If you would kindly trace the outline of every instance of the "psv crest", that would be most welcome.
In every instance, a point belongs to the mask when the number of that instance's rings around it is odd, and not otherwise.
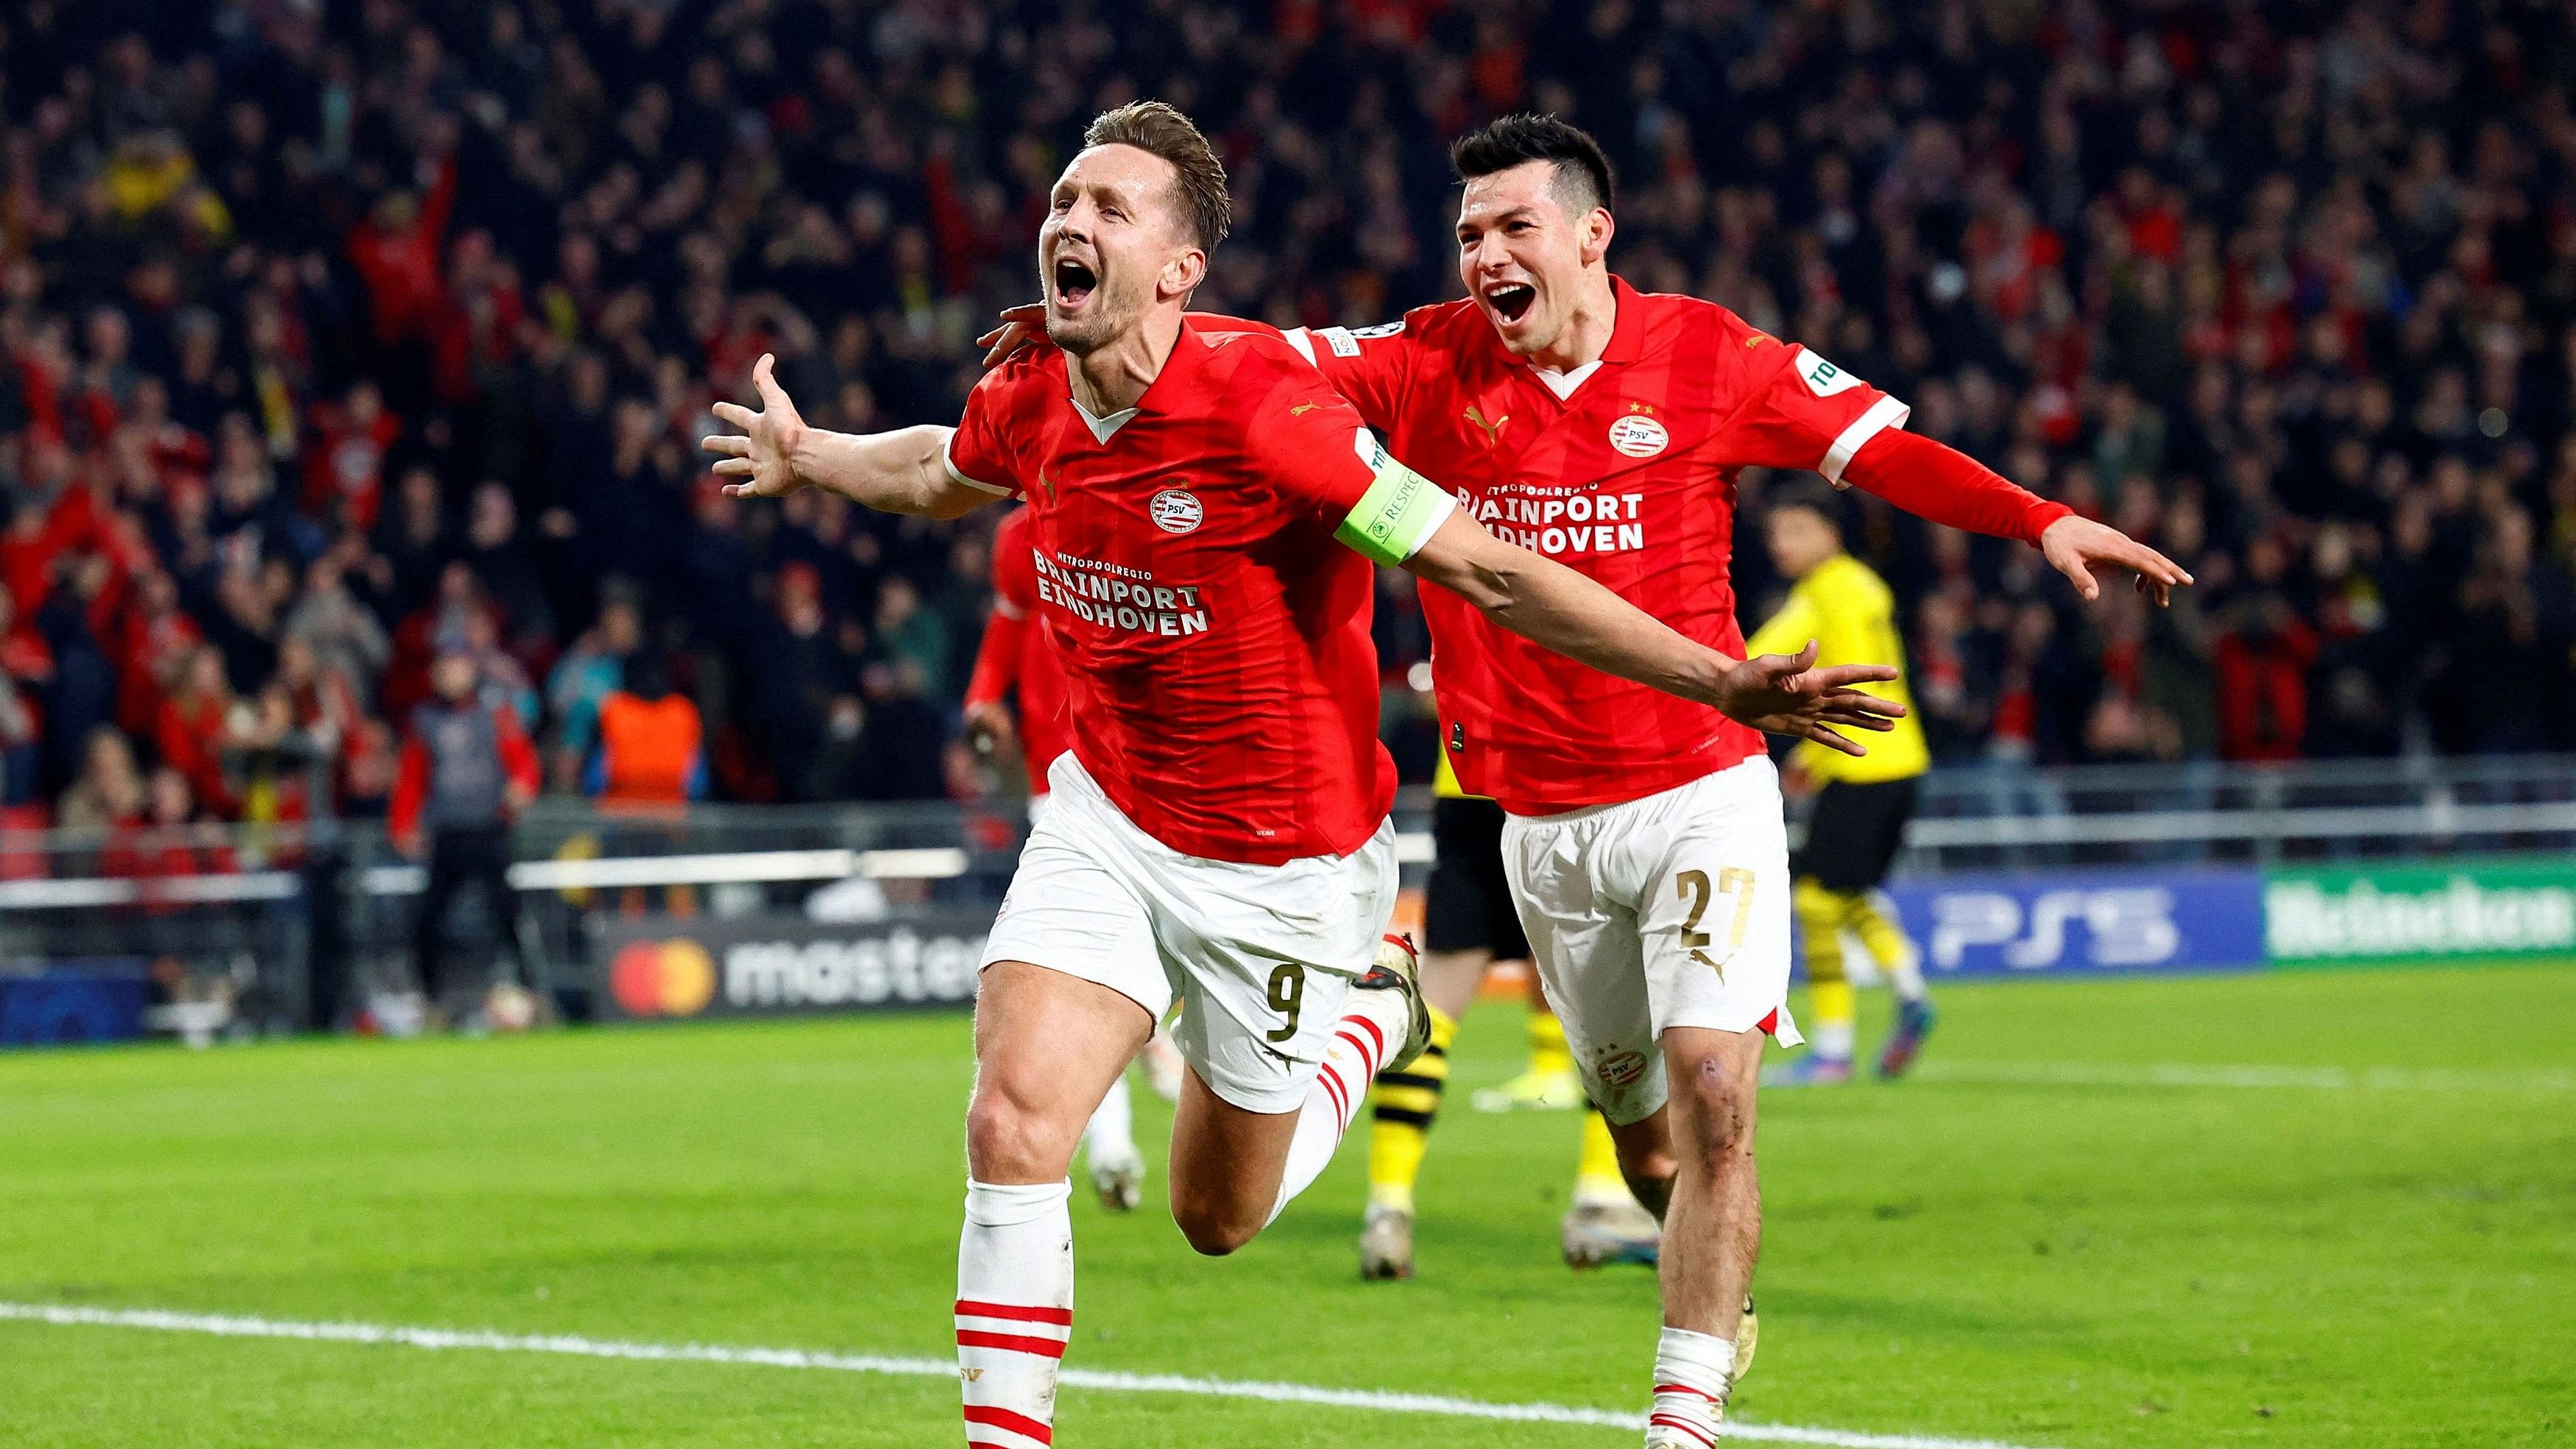
[[[1612,421],[1608,431],[1608,441],[1617,452],[1632,458],[1648,458],[1660,454],[1669,446],[1670,438],[1667,428],[1653,417],[1631,413]]]
[[[1204,521],[1204,510],[1198,499],[1191,493],[1178,489],[1166,489],[1154,495],[1149,501],[1149,515],[1157,526],[1168,533],[1179,535],[1194,531]]]

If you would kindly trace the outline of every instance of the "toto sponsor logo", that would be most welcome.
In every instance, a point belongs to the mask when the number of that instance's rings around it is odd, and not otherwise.
[[[1191,493],[1178,489],[1166,489],[1154,495],[1149,502],[1149,513],[1154,523],[1166,532],[1178,535],[1194,531],[1204,521],[1204,510],[1198,499]]]
[[[1615,451],[1632,458],[1646,458],[1658,455],[1669,446],[1670,438],[1666,427],[1653,417],[1632,414],[1618,418],[1609,426],[1608,439]]]

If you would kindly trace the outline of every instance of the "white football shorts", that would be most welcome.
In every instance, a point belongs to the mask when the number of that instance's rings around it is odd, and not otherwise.
[[[987,944],[983,963],[1023,961],[1103,985],[1135,1001],[1159,1021],[1179,1002],[1171,1036],[1182,1054],[1216,1095],[1247,1112],[1282,1113],[1299,1109],[1324,1055],[1352,981],[1369,970],[1395,904],[1398,876],[1391,823],[1350,856],[1311,856],[1272,866],[1213,860],[1178,852],[1141,830],[1110,801],[1070,751],[1051,765],[1048,805],[1036,819]]]
[[[1779,774],[1767,756],[1756,756],[1681,786],[1636,800],[1542,816],[1508,816],[1502,840],[1505,867],[1543,988],[1561,1019],[1586,1087],[1611,1123],[1642,1120],[1665,1102],[1668,1088],[1658,1039],[1671,1026],[1766,1032],[1784,1046],[1801,1042],[1786,1005],[1790,950],[1791,885]]]

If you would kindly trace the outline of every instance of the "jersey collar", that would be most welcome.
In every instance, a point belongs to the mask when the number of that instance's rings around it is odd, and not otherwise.
[[[1145,411],[1163,412],[1157,398],[1171,397],[1173,389],[1187,387],[1187,382],[1175,374],[1192,374],[1203,362],[1203,354],[1210,350],[1204,336],[1185,319],[1170,355],[1134,406],[1105,416],[1094,416],[1075,397],[1070,386],[1071,357],[1067,355],[1066,400],[1100,445],[1106,446],[1117,432]]]

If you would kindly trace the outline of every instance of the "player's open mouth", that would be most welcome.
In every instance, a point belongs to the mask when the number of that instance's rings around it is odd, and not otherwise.
[[[1505,283],[1487,289],[1485,296],[1487,303],[1506,321],[1517,320],[1529,310],[1535,299],[1535,289],[1527,284]]]
[[[1071,309],[1076,307],[1095,290],[1098,280],[1095,273],[1082,263],[1069,259],[1061,259],[1054,265],[1053,276],[1054,300],[1060,308]]]

